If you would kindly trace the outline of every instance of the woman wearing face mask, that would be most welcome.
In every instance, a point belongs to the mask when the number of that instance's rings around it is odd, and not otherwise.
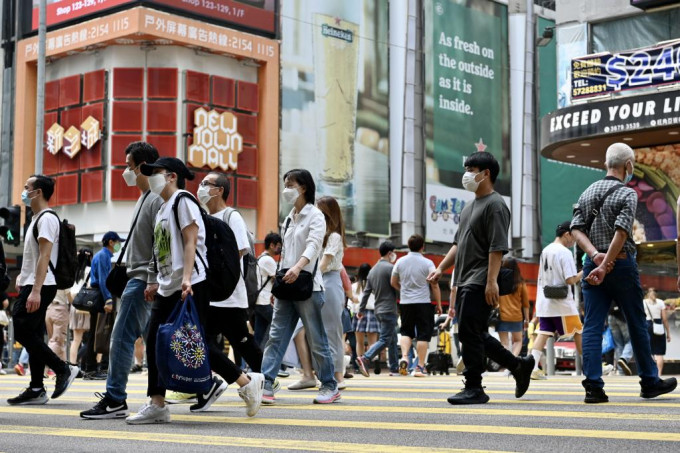
[[[299,318],[307,331],[307,337],[314,361],[317,366],[317,375],[321,383],[320,392],[313,402],[321,404],[332,403],[341,397],[333,376],[334,368],[322,317],[322,308],[325,302],[323,278],[318,268],[326,232],[326,224],[323,213],[314,205],[315,197],[315,183],[308,170],[296,169],[286,173],[283,178],[285,187],[282,195],[285,202],[294,206],[284,222],[283,231],[283,244],[280,262],[280,269],[287,269],[282,282],[290,284],[296,280],[303,269],[313,275],[314,282],[312,295],[308,300],[294,301],[275,299],[272,323],[270,329],[270,337],[265,348],[262,369],[266,379],[263,400],[264,404],[275,404],[274,392],[278,390],[275,381],[283,358]]]
[[[142,164],[141,173],[148,177],[149,187],[152,192],[160,196],[165,201],[156,217],[154,232],[153,258],[150,265],[158,271],[157,284],[149,284],[145,293],[146,300],[153,302],[147,340],[148,383],[147,394],[151,400],[142,406],[137,414],[131,416],[126,419],[127,424],[140,424],[169,423],[170,414],[165,402],[165,389],[159,385],[156,358],[156,338],[160,325],[165,323],[177,304],[192,294],[200,321],[204,325],[209,304],[206,277],[207,250],[205,243],[205,227],[199,207],[194,201],[189,199],[192,195],[185,190],[186,180],[192,180],[194,175],[180,159],[164,157],[151,164]],[[177,221],[173,207],[180,193],[184,193],[177,203]],[[220,387],[212,386],[209,397]]]

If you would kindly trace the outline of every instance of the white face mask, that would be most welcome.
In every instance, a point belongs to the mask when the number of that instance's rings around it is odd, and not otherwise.
[[[127,185],[127,186],[131,187],[136,185],[137,179],[137,175],[134,170],[129,169],[131,168],[126,168],[123,173],[122,175]]]
[[[389,254],[389,262],[393,264],[394,263],[395,263],[397,259],[397,255],[393,252]]]
[[[167,184],[166,175],[165,173],[158,173],[154,174],[148,178],[151,192],[152,192],[158,195],[162,193],[164,189]]]
[[[293,203],[299,198],[300,194],[297,188],[284,188],[282,195],[283,199],[288,203],[292,204]]]
[[[487,178],[483,178],[480,182],[475,180],[476,176],[480,173],[466,172],[465,173],[462,178],[462,184],[465,189],[471,192],[475,192],[478,188],[480,183]]]
[[[199,201],[205,205],[215,196],[210,194],[211,187],[209,186],[199,186],[197,193],[197,198],[198,196]]]

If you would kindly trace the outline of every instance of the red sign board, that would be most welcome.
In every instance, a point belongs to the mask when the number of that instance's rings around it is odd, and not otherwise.
[[[126,0],[48,0],[47,13],[47,27],[52,26],[79,18],[90,16],[114,7],[127,4],[146,4],[164,6],[180,11],[207,18],[212,22],[225,23],[241,26],[246,28],[271,34],[276,33],[276,6],[279,0],[152,0],[148,1]],[[37,30],[39,23],[39,9],[34,0],[32,15],[32,30]]]

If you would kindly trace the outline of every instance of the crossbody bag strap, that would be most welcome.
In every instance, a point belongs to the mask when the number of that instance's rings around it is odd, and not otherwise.
[[[272,278],[273,277],[269,276],[265,279],[265,282],[261,284],[260,288],[258,290],[258,295],[263,289],[269,282]],[[259,262],[262,257],[266,254],[269,256],[269,254],[265,251],[257,258],[258,268],[259,266]]]
[[[645,305],[645,309],[646,308],[652,322],[653,324],[655,318],[652,316],[651,311],[647,303],[643,300],[643,304]]]
[[[182,230],[180,226],[178,211],[179,203],[182,198],[188,198],[196,204],[199,209],[199,212],[205,224],[205,220],[203,217],[203,211],[199,203],[190,193],[186,192],[180,192],[177,196],[174,203],[172,208],[176,225],[182,239],[183,244],[183,237]],[[195,255],[198,257],[207,273],[208,266],[207,265],[197,248]],[[194,261],[194,268],[198,275],[199,271],[197,264],[195,259]]]
[[[594,222],[601,213],[602,209],[607,198],[616,191],[625,186],[622,184],[616,184],[608,189],[608,190],[600,199],[597,204],[595,208],[592,209],[590,213],[592,216],[591,220],[586,222],[586,230],[590,235],[590,230]]]
[[[120,266],[127,249],[129,242],[137,223],[145,202],[151,192],[147,191],[144,195],[138,212],[136,214],[128,234],[125,243],[117,260],[116,266]]]
[[[291,221],[291,217],[287,217],[285,225],[282,233],[282,244],[281,255],[279,260],[277,264],[277,267],[276,272],[278,273],[279,270],[284,257],[285,243],[285,235]]]

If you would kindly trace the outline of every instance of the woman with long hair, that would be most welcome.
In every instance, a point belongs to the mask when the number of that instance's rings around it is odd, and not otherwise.
[[[671,340],[665,304],[661,299],[658,299],[654,288],[649,288],[644,300],[644,306],[650,339],[651,350],[653,357],[656,362],[659,376],[661,376],[664,364],[664,357],[666,353],[666,346]],[[664,328],[664,333],[660,335],[653,333],[653,324],[661,324]]]
[[[322,245],[323,249],[319,269],[323,276],[326,302],[322,308],[321,312],[328,339],[331,355],[335,370],[335,378],[340,389],[344,389],[344,361],[345,351],[343,339],[342,314],[346,299],[341,276],[342,262],[346,245],[345,236],[345,226],[340,208],[335,198],[326,196],[317,200],[317,206],[324,216],[326,223],[326,229]]]
[[[364,343],[366,338],[368,338],[368,349],[378,340],[379,326],[378,321],[374,314],[375,302],[375,297],[372,292],[368,300],[364,314],[361,318],[355,316],[353,321],[357,344],[357,356],[362,357],[367,349]],[[371,267],[368,263],[364,263],[359,266],[356,279],[357,280],[353,285],[353,295],[355,299],[360,300],[367,283],[367,278],[370,271]]]
[[[514,281],[512,291],[510,294],[500,297],[499,302],[500,321],[497,326],[496,330],[504,347],[512,352],[515,356],[519,356],[522,348],[523,333],[527,326],[530,319],[529,314],[530,307],[526,285],[521,275],[517,261],[513,258],[508,257],[503,260],[502,266],[512,270],[514,275]]]
[[[69,319],[69,327],[73,333],[73,339],[70,345],[69,358],[70,363],[75,364],[78,362],[77,356],[83,339],[84,333],[90,329],[90,313],[85,311],[77,310],[71,305]],[[78,262],[75,278],[75,284],[67,294],[69,303],[72,303],[75,297],[86,282],[93,255],[93,251],[88,248],[81,248],[78,252],[77,258]]]

